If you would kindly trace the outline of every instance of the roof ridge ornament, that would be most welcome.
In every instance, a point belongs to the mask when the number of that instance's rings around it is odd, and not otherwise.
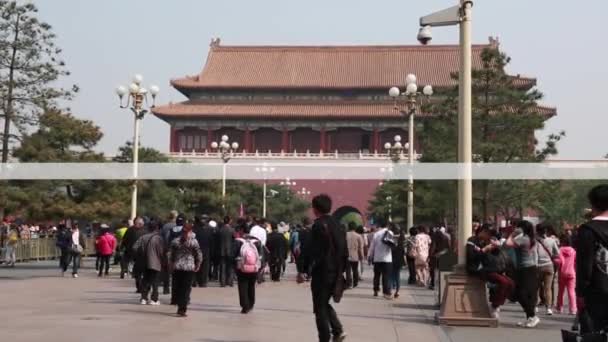
[[[210,47],[214,48],[215,47],[219,47],[221,42],[221,38],[217,37],[216,38],[212,38],[210,43]]]
[[[500,41],[498,36],[494,37],[493,36],[489,36],[489,43],[492,49],[498,49],[500,46]]]

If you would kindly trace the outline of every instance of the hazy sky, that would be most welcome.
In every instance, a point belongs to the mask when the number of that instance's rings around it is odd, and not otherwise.
[[[83,89],[71,105],[76,116],[93,120],[101,126],[105,135],[99,149],[114,155],[118,146],[132,138],[132,113],[120,109],[113,89],[119,84],[128,84],[134,72],[144,74],[146,86],[152,83],[161,85],[160,103],[186,99],[168,85],[171,78],[198,73],[204,64],[212,37],[222,37],[222,44],[299,44],[318,45],[341,44],[417,44],[416,37],[419,16],[456,4],[456,0],[315,0],[302,1],[280,0],[121,0],[37,0],[40,17],[53,26],[72,75],[64,82],[77,84]],[[546,94],[543,104],[558,107],[558,116],[549,121],[545,131],[538,133],[539,137],[565,129],[568,137],[559,145],[561,159],[598,159],[608,153],[607,135],[608,119],[606,108],[608,71],[608,51],[605,25],[608,18],[608,0],[583,0],[575,2],[562,0],[518,0],[502,1],[478,0],[474,8],[474,43],[486,43],[491,35],[500,37],[502,49],[512,57],[510,73],[538,77],[539,89]],[[169,125],[152,116],[144,119],[142,140],[144,145],[168,151],[169,141]],[[450,27],[435,29],[434,43],[458,43],[458,30]]]

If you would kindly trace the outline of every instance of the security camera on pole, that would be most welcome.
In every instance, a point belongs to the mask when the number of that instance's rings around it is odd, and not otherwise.
[[[466,244],[468,239],[472,234],[473,209],[472,198],[472,173],[471,169],[472,155],[472,62],[471,27],[473,2],[468,0],[460,0],[460,4],[420,18],[421,29],[418,34],[418,40],[425,45],[431,41],[432,37],[431,27],[460,26],[460,47],[459,96],[458,133],[458,159],[461,169],[458,185],[458,265],[454,273],[447,277],[447,283],[441,301],[441,307],[438,318],[440,324],[453,325],[465,325],[498,327],[498,321],[496,317],[492,317],[487,303],[484,282],[467,276],[465,271],[466,257]]]
[[[135,218],[137,214],[137,197],[138,187],[137,183],[138,171],[138,159],[140,132],[140,122],[148,112],[149,110],[143,108],[145,102],[147,103],[148,99],[147,95],[150,94],[152,98],[152,102],[150,108],[154,108],[155,100],[160,91],[159,86],[151,85],[149,91],[142,86],[143,79],[142,75],[137,74],[133,77],[133,81],[127,89],[125,86],[117,86],[116,91],[120,101],[120,109],[130,108],[134,115],[134,119],[133,156],[133,179],[132,188],[131,211],[131,219]],[[123,99],[127,94],[127,102],[123,106]]]

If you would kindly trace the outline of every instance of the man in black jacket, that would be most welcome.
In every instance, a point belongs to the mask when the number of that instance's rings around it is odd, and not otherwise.
[[[587,196],[592,207],[593,219],[579,227],[577,239],[576,274],[576,293],[582,310],[581,323],[581,333],[596,332],[608,328],[608,198],[608,185],[600,185],[593,188]]]
[[[328,195],[323,194],[313,197],[312,206],[316,219],[312,227],[309,246],[304,249],[302,254],[298,260],[300,264],[299,270],[305,270],[311,268],[311,287],[313,302],[313,308],[320,342],[329,342],[333,334],[333,341],[344,341],[346,335],[334,309],[329,302],[331,298],[341,295],[342,289],[337,288],[337,283],[344,285],[342,281],[338,282],[338,277],[342,277],[348,257],[348,253],[345,233],[330,215],[332,203],[331,199]],[[298,272],[297,283],[305,282],[304,274]]]
[[[231,226],[231,218],[227,216],[223,219],[224,224],[220,229],[218,234],[219,250],[220,264],[219,277],[220,287],[233,286],[233,278],[232,274],[233,262],[233,256],[234,230]]]
[[[129,263],[134,262],[135,257],[133,247],[137,240],[145,234],[144,227],[144,221],[142,217],[136,218],[132,227],[129,227],[123,238],[121,245],[121,249],[124,250],[124,255],[122,260],[123,264],[121,268],[121,280],[128,271]],[[140,293],[141,274],[134,266],[132,275],[135,280],[136,285],[137,293]]]
[[[206,221],[204,217],[197,216],[195,219],[194,229],[193,231],[195,234],[203,255],[203,260],[200,268],[195,277],[194,286],[207,287],[208,283],[210,266],[211,252],[211,248],[213,237],[213,231]]]
[[[269,259],[268,259],[270,270],[271,276],[271,280],[276,282],[280,281],[281,272],[281,268],[285,259],[286,251],[287,246],[285,238],[283,234],[279,233],[278,228],[276,222],[271,222],[272,232],[268,235],[267,240],[266,247],[269,252]]]

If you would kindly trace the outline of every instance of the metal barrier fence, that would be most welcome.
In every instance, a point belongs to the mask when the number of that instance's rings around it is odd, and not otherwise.
[[[16,247],[16,261],[19,262],[36,261],[60,258],[61,253],[60,249],[56,247],[56,238],[38,238],[36,239],[20,240]],[[95,238],[86,238],[86,248],[83,255],[95,255]]]

